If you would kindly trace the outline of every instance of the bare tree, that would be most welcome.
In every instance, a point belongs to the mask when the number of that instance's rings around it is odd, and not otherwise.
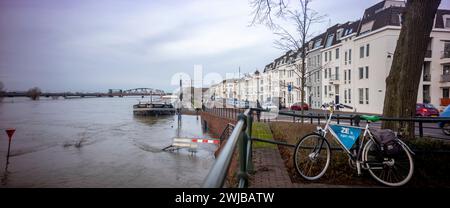
[[[275,47],[284,51],[292,51],[299,54],[301,60],[301,64],[295,64],[294,72],[301,80],[300,86],[299,86],[301,94],[301,102],[305,103],[305,84],[307,76],[305,59],[307,51],[306,44],[307,39],[311,38],[312,34],[310,30],[311,25],[322,22],[326,15],[319,15],[317,12],[310,8],[310,4],[312,0],[297,0],[298,5],[293,6],[288,4],[283,0],[253,0],[249,3],[253,9],[253,18],[252,25],[259,24],[263,24],[269,27],[278,37],[278,39],[274,41]],[[294,27],[294,31],[290,31],[275,21],[272,15],[275,15],[275,17],[286,21],[289,25]],[[304,110],[302,107],[301,113],[303,116]]]
[[[408,0],[403,15],[402,26],[395,51],[392,65],[388,76],[386,79],[386,91],[383,111],[383,115],[387,117],[391,117],[410,118],[415,116],[418,89],[422,72],[422,66],[429,40],[429,36],[432,29],[434,20],[440,1],[441,0]],[[407,138],[414,138],[414,123],[408,122],[388,122],[384,121],[382,125],[383,128],[388,128],[401,133]]]
[[[38,100],[41,94],[41,90],[37,87],[36,87],[29,89],[27,92],[27,96],[28,96],[33,100]]]

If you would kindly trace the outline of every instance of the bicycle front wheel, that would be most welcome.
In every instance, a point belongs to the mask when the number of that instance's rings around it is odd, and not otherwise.
[[[296,146],[294,154],[294,165],[298,173],[304,178],[308,180],[314,180],[318,179],[323,176],[329,166],[331,153],[329,144],[323,136],[313,133],[306,136],[299,140]]]
[[[384,154],[378,145],[371,140],[366,143],[364,150],[363,159],[371,175],[379,182],[388,186],[401,186],[405,184],[412,178],[414,166],[413,160],[410,152],[400,141],[396,141],[396,144],[399,149],[398,154],[392,155],[388,155]]]

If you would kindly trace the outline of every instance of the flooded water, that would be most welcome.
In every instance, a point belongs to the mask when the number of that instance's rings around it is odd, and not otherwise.
[[[195,116],[183,115],[179,128],[177,116],[143,117],[133,116],[132,105],[137,103],[138,97],[119,98],[47,99],[32,101],[26,98],[5,98],[0,104],[0,176],[2,180],[0,187],[199,187],[214,161],[214,151],[218,146],[211,144],[199,144],[197,153],[192,155],[188,150],[180,150],[176,152],[167,152],[160,150],[170,144],[175,136],[209,138],[208,134],[202,133],[201,120]],[[10,162],[7,173],[5,170],[8,141],[4,128],[17,128],[12,141]]]

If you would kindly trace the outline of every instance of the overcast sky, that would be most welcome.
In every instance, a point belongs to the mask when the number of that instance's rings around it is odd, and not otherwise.
[[[214,72],[222,74],[229,72],[237,72],[240,65],[241,72],[251,72],[262,68],[283,53],[273,47],[274,35],[264,26],[248,27],[251,17],[251,9],[247,0],[204,0],[192,1],[180,0],[174,1],[166,0],[162,1],[136,0],[130,1],[116,0],[0,0],[0,80],[7,90],[24,90],[36,86],[46,91],[105,91],[110,88],[125,89],[140,87],[151,87],[170,91],[177,86],[171,86],[170,78],[177,72],[193,73],[194,64],[203,64],[203,74]],[[321,14],[329,15],[324,23],[314,26],[313,31],[321,32],[328,26],[360,18],[366,8],[380,1],[378,0],[315,0],[311,6]],[[442,0],[441,8],[448,8],[449,0]]]

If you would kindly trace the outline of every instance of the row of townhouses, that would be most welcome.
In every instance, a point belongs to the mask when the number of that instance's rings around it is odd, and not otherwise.
[[[307,71],[305,101],[311,108],[319,108],[323,103],[336,102],[353,106],[355,111],[380,114],[382,112],[386,87],[385,80],[389,73],[402,23],[402,12],[405,7],[404,1],[385,0],[366,9],[363,16],[360,20],[347,22],[329,27],[326,31],[307,42],[306,67]],[[248,74],[238,79],[228,79],[209,88],[208,93],[215,98],[226,98],[254,102],[258,101],[262,103],[271,102],[287,107],[301,100],[300,88],[301,82],[299,75],[301,63],[301,56],[299,52],[289,51],[265,66],[263,70]],[[430,103],[441,109],[450,103],[450,10],[438,10],[434,20],[434,26],[430,35],[429,44],[423,64],[422,76],[417,101],[419,103]]]

